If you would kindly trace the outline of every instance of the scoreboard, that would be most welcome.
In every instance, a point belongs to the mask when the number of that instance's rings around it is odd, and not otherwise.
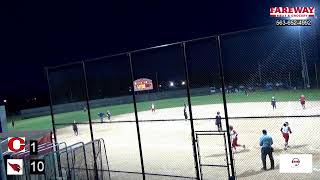
[[[134,91],[138,91],[151,90],[153,89],[153,84],[151,79],[143,78],[141,78],[134,81]]]

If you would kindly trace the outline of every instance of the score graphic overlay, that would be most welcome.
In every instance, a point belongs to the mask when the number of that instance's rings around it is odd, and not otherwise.
[[[23,175],[24,170],[23,169],[23,160],[21,159],[7,159],[7,175]]]
[[[25,137],[9,137],[8,140],[8,152],[15,152],[13,153],[21,152],[25,152]]]
[[[30,162],[30,174],[44,174],[45,172],[45,163],[44,159],[31,159]]]
[[[134,91],[138,91],[151,90],[153,89],[153,84],[151,79],[143,78],[141,78],[134,81]]]
[[[38,153],[38,144],[37,140],[30,140],[30,155],[37,155]]]

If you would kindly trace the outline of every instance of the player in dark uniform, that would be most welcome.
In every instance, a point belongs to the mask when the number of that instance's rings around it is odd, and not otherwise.
[[[73,130],[75,135],[78,136],[78,128],[75,120],[72,125],[73,126]]]
[[[11,122],[12,124],[13,129],[15,125],[15,122],[13,118],[12,118]]]
[[[108,110],[106,114],[109,121],[111,118],[111,112]]]
[[[274,96],[273,95],[271,102],[271,104],[273,108],[273,110],[276,109],[276,100]]]
[[[101,122],[103,122],[105,114],[101,112],[99,113],[98,114],[98,115],[100,119]]]
[[[216,119],[215,123],[218,129],[218,131],[222,131],[221,119],[220,112],[217,112]]]

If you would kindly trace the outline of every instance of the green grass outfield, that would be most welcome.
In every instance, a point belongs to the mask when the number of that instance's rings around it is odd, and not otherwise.
[[[250,93],[249,96],[245,96],[244,93],[230,94],[226,94],[227,102],[237,103],[244,102],[267,102],[271,101],[271,97],[275,95],[277,102],[294,101],[298,101],[301,94],[305,95],[307,101],[316,101],[320,100],[320,90],[300,90],[290,91],[280,90],[282,91],[256,92]],[[15,128],[12,128],[11,123],[12,122],[8,122],[8,130],[37,130],[50,129],[52,128],[51,121],[51,116],[41,116],[41,117],[19,120],[15,120]],[[110,110],[113,116],[123,114],[135,112],[133,110],[133,104],[123,104],[121,105],[116,105],[107,107],[103,107],[91,109],[91,113],[92,119],[98,119],[98,112],[104,112]],[[88,121],[87,117],[87,113],[80,110],[71,112],[56,114],[55,117],[55,123],[71,123],[75,120],[78,122]],[[195,96],[191,98],[192,105],[196,105],[213,104],[222,103],[222,94],[212,94],[214,95],[200,96]],[[187,100],[187,98],[173,98],[171,99],[167,99],[155,101],[154,102],[157,109],[167,108],[174,107],[183,107],[183,102]],[[150,109],[150,102],[141,102],[137,104],[138,111],[144,111]],[[56,128],[65,127],[61,125]]]

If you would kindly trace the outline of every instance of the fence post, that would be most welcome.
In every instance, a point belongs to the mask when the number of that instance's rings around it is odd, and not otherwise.
[[[196,172],[196,176],[198,180],[200,180],[200,176],[199,165],[199,160],[198,160],[196,144],[195,133],[193,119],[191,104],[190,87],[189,77],[188,70],[187,56],[186,51],[185,42],[182,43],[183,51],[184,61],[185,69],[186,85],[187,89],[187,93],[188,105],[190,120],[191,131],[192,141],[194,157]]]
[[[143,178],[143,180],[145,180],[145,173],[144,166],[143,155],[141,141],[139,125],[138,113],[137,109],[135,93],[134,88],[133,86],[131,90],[133,98],[134,106],[135,119],[136,121],[137,135],[139,148],[140,158],[141,167]],[[128,53],[129,59],[130,68],[131,80],[131,85],[132,87],[134,83],[134,74],[133,70],[132,61],[131,53]]]
[[[95,141],[94,140],[92,125],[91,114],[90,110],[89,95],[88,86],[87,77],[87,73],[84,61],[82,61],[83,72],[85,85],[85,89],[86,101],[88,115],[89,125],[90,129],[91,141]],[[98,172],[96,158],[96,152],[95,148],[94,143],[90,143],[92,144],[93,153],[94,163],[95,179],[98,180]]]
[[[48,85],[49,94],[50,106],[50,112],[52,124],[53,131],[55,144],[59,143],[57,141],[57,140],[55,124],[53,109],[52,95],[52,91],[49,77],[49,72],[48,68],[45,68],[46,74]],[[60,157],[58,154],[57,157],[58,155],[57,160],[59,176],[62,176],[61,165]],[[59,151],[59,146],[58,149]],[[56,178],[56,173],[55,176]]]
[[[231,177],[228,178],[232,179],[235,179],[235,172],[233,158],[232,149],[230,139],[229,122],[228,115],[226,98],[225,91],[224,70],[223,72],[223,68],[222,53],[221,44],[220,35],[217,36],[218,45],[219,59],[219,63],[220,77],[222,89],[223,101],[225,117],[227,130],[226,130],[228,141],[228,146],[230,162],[231,170]]]
[[[53,131],[55,144],[56,143],[57,143],[56,131],[55,124],[53,109],[52,96],[52,91],[50,82],[49,77],[49,75],[48,68],[45,68],[47,81],[48,85],[49,94],[50,106],[50,112],[52,124]]]

